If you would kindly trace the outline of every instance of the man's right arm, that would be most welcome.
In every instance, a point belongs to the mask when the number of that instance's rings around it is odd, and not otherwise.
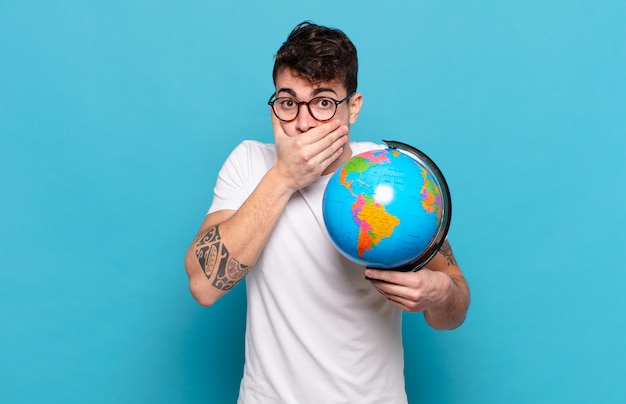
[[[195,239],[190,246],[185,257],[185,265],[189,280],[189,287],[194,298],[203,306],[209,306],[234,287],[248,272],[258,259],[272,231],[294,190],[282,185],[274,170],[269,170],[249,197],[237,211],[223,210],[211,213],[207,215]]]
[[[227,210],[218,211],[208,214],[201,228],[186,254],[185,263],[192,295],[201,305],[210,306],[240,281],[257,261],[293,193],[311,183],[342,155],[345,145],[348,141],[348,127],[335,120],[316,127],[295,137],[290,137],[285,134],[280,123],[275,116],[271,114],[274,129],[277,157],[273,166],[262,178],[254,190],[237,211]]]

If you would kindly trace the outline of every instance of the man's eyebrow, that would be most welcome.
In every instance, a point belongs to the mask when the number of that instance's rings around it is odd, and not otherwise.
[[[295,91],[289,88],[282,88],[276,91],[276,96],[278,96],[281,92],[285,92],[290,95],[294,97],[295,99],[296,95]]]
[[[331,92],[337,95],[337,93],[334,89],[325,87],[319,87],[314,90],[312,94],[314,96],[324,92]]]
[[[320,87],[313,90],[311,95],[314,96],[324,92],[331,92],[337,95],[337,93],[333,88],[325,87]],[[296,93],[293,89],[289,88],[281,88],[275,92],[277,97],[280,93],[286,93],[291,96],[295,98],[298,97]]]

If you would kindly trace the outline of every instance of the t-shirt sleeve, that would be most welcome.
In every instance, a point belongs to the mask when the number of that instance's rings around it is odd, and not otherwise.
[[[221,210],[237,210],[245,201],[268,169],[265,164],[268,159],[263,156],[262,147],[260,143],[249,141],[245,141],[241,143],[232,151],[219,171],[214,190],[213,200],[207,213],[215,212]]]

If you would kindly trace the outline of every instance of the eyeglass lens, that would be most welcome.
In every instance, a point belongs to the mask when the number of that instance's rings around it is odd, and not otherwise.
[[[272,105],[276,114],[280,119],[288,121],[295,119],[299,112],[301,104],[306,104],[311,115],[316,119],[322,121],[330,119],[334,116],[337,107],[337,103],[334,99],[326,97],[317,97],[307,102],[299,102],[291,98],[285,97],[280,97],[273,101]]]

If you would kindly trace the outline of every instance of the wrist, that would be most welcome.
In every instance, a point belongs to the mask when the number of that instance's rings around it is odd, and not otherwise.
[[[440,311],[439,310],[444,311],[448,309],[452,301],[454,300],[455,292],[457,288],[452,279],[445,273],[437,271],[431,271],[433,276],[436,277],[435,285],[434,297],[432,300],[433,303],[428,310]]]
[[[299,189],[291,177],[282,173],[280,168],[275,165],[266,173],[264,179],[267,181],[270,188],[279,195],[282,195],[290,197],[290,196]]]

